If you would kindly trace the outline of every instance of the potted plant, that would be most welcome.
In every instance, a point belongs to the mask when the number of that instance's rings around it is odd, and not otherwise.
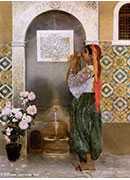
[[[25,91],[20,93],[20,97],[21,103],[20,108],[14,108],[10,101],[6,102],[6,103],[5,107],[1,110],[0,117],[0,122],[3,128],[2,127],[2,132],[4,135],[6,142],[7,142],[6,147],[7,155],[9,160],[11,161],[15,161],[20,157],[20,153],[22,145],[21,143],[20,145],[20,138],[25,135],[25,131],[26,132],[29,127],[30,129],[32,122],[33,124],[33,119],[34,119],[37,113],[37,109],[33,102],[36,98],[36,95],[32,92]]]

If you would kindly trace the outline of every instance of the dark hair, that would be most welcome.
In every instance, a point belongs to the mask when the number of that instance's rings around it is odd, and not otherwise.
[[[97,56],[98,70],[98,77],[100,77],[101,73],[101,69],[100,60],[102,56],[102,54],[100,46],[99,46],[95,44],[96,45],[94,45],[97,51]],[[91,49],[90,45],[86,45],[84,48],[84,52],[86,52],[86,48],[88,50],[90,55],[92,55],[93,51],[92,53],[92,47]]]
[[[88,50],[90,55],[92,55],[92,50],[90,46],[91,45],[87,45],[84,47],[84,51],[85,53],[87,48]]]

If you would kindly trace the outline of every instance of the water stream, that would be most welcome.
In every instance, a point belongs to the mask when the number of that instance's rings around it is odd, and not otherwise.
[[[57,110],[55,110],[54,115],[54,122],[55,134],[55,139],[57,139],[58,127],[57,114]]]

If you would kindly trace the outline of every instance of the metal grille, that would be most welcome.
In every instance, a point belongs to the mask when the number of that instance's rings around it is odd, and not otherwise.
[[[128,4],[123,5],[120,10],[119,15],[119,39],[122,40],[130,40],[130,3],[126,3]]]

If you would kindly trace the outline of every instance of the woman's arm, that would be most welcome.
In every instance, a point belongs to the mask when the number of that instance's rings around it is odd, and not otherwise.
[[[92,73],[90,69],[86,67],[85,67],[76,74],[73,73],[73,69],[72,72],[70,69],[70,73],[68,77],[68,85],[72,87],[73,86],[74,87],[82,85],[82,84],[92,76]]]

